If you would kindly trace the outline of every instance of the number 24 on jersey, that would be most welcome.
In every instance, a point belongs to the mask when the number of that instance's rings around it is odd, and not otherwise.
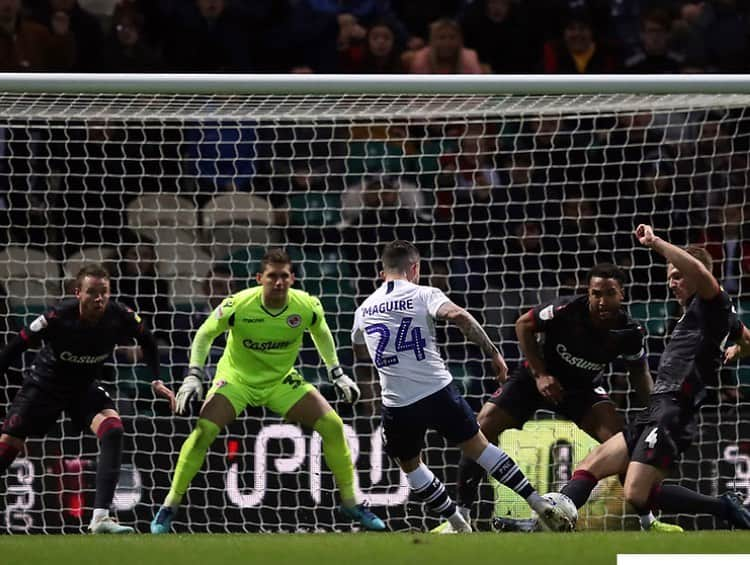
[[[425,340],[422,336],[421,328],[416,326],[409,331],[413,319],[410,317],[404,317],[401,322],[397,331],[395,341],[395,352],[413,351],[417,361],[422,361],[425,357],[424,348],[426,344]],[[366,327],[365,331],[368,335],[377,334],[379,339],[373,360],[376,367],[380,368],[398,364],[399,360],[397,355],[384,356],[384,352],[389,343],[391,335],[390,329],[384,323],[376,323]],[[412,338],[407,340],[408,334]]]

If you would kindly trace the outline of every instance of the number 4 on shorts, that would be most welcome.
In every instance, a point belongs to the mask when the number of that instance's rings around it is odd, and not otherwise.
[[[658,427],[654,427],[645,439],[646,444],[650,447],[648,448],[654,448],[658,440],[657,433]]]

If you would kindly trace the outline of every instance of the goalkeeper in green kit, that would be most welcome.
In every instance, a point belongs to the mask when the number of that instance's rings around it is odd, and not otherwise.
[[[173,519],[191,481],[203,464],[207,450],[221,430],[239,416],[247,406],[268,408],[286,419],[317,431],[322,439],[324,457],[335,478],[342,500],[340,511],[347,517],[358,522],[366,530],[385,530],[383,521],[355,499],[353,466],[341,419],[315,387],[304,380],[294,368],[305,330],[310,332],[315,346],[326,365],[330,379],[347,402],[354,403],[360,398],[357,384],[339,367],[335,344],[319,300],[302,291],[290,288],[295,281],[290,258],[282,249],[271,249],[264,255],[256,279],[260,286],[247,289],[225,299],[199,328],[192,342],[188,374],[176,395],[176,413],[184,413],[191,399],[201,400],[203,393],[203,367],[213,340],[225,331],[229,332],[226,347],[218,364],[215,377],[194,429],[182,446],[168,495],[151,523],[151,532],[155,534],[169,533]]]

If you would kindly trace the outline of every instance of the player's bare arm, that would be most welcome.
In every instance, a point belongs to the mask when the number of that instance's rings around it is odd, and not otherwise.
[[[559,402],[562,398],[563,389],[557,378],[549,374],[545,363],[540,352],[536,338],[536,324],[533,313],[530,311],[519,317],[515,325],[516,334],[518,338],[520,347],[535,379],[538,390],[543,397],[554,403]]]
[[[648,399],[653,388],[653,379],[645,357],[634,361],[627,361],[626,365],[628,372],[630,381],[635,390],[640,403],[643,407],[648,405]]]
[[[682,249],[655,235],[651,225],[641,224],[635,229],[635,236],[641,244],[652,249],[660,254],[681,273],[681,276],[695,284],[696,292],[701,299],[710,300],[716,297],[721,290],[719,283],[708,269],[697,259]]]
[[[495,368],[497,380],[502,383],[507,379],[508,367],[503,357],[480,324],[469,312],[450,301],[449,301],[440,306],[436,314],[437,318],[446,320],[456,325],[467,339],[478,346],[492,361]]]
[[[735,344],[726,349],[724,357],[724,363],[730,363],[736,361],[737,359],[750,356],[750,329],[743,326],[742,335]]]

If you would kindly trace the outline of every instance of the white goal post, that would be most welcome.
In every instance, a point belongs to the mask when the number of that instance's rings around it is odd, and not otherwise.
[[[628,272],[627,306],[646,327],[649,358],[653,368],[679,314],[666,289],[664,263],[636,245],[631,232],[637,222],[648,221],[677,244],[703,243],[715,258],[715,269],[745,322],[750,324],[750,77],[738,75],[625,76],[68,75],[70,74],[0,74],[0,279],[5,337],[71,291],[69,282],[83,263],[97,260],[111,269],[118,297],[137,309],[161,339],[163,379],[177,385],[183,377],[191,335],[222,294],[251,285],[264,249],[283,246],[294,262],[300,288],[321,297],[343,361],[363,385],[364,401],[352,409],[335,402],[345,422],[356,465],[359,493],[393,529],[428,529],[438,522],[410,498],[405,478],[383,452],[374,375],[364,366],[353,366],[349,335],[354,308],[376,286],[379,245],[397,237],[416,241],[423,256],[424,282],[438,286],[480,319],[514,367],[522,362],[512,325],[520,312],[556,297],[581,291],[588,269],[597,262],[615,262]],[[249,410],[219,437],[191,488],[174,528],[184,532],[290,531],[346,530],[352,526],[335,513],[337,493],[321,455],[320,439],[264,410]],[[0,533],[80,532],[91,514],[97,442],[62,419],[48,437],[28,441],[27,456],[16,461],[0,489]],[[111,359],[105,383],[124,419],[128,439],[115,505],[119,519],[144,531],[167,490],[179,449],[196,417],[174,417],[150,394],[148,373],[122,353]],[[724,368],[702,413],[698,438],[672,479],[709,494],[734,489],[750,493],[750,366]],[[581,431],[541,411],[524,432],[508,432],[500,440],[540,491],[557,490],[594,442]],[[477,410],[495,389],[480,353],[452,329],[439,326],[437,334],[454,380]],[[582,527],[620,529],[635,525],[616,482],[603,483],[580,519]],[[454,493],[457,451],[429,433],[425,460]],[[526,505],[504,490],[485,486],[479,527],[485,527],[493,513],[524,515]],[[603,381],[626,420],[637,414],[636,396],[618,363]],[[306,342],[299,361],[300,371],[334,401],[312,343]],[[29,352],[0,385],[0,416],[2,420],[32,356]],[[677,516],[686,527],[715,527],[708,517]]]

